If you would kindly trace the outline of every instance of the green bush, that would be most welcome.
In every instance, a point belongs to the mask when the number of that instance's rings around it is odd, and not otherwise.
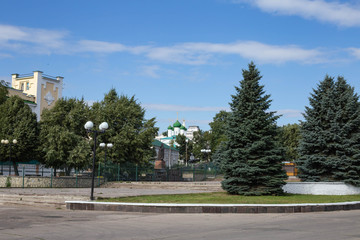
[[[6,180],[6,188],[10,188],[11,186],[11,178],[9,175]]]

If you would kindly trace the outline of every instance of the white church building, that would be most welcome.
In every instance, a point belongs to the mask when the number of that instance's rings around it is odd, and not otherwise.
[[[169,125],[167,129],[167,136],[160,135],[155,138],[157,140],[169,146],[170,146],[172,142],[172,145],[176,147],[177,144],[175,140],[177,135],[185,135],[191,141],[194,137],[194,132],[195,132],[200,130],[198,126],[189,126],[189,128],[186,128],[185,120],[184,119],[182,125],[177,119],[176,121],[173,125]]]

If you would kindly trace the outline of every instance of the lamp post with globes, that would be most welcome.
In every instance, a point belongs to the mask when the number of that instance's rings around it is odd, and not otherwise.
[[[101,123],[99,126],[99,130],[92,130],[92,129],[94,126],[93,122],[89,121],[84,125],[84,128],[90,133],[94,133],[94,139],[93,158],[92,174],[91,193],[90,200],[94,200],[93,191],[94,193],[94,183],[95,175],[96,149],[96,139],[98,134],[101,133],[105,132],[108,128],[108,123],[106,122]]]
[[[209,162],[209,155],[211,154],[209,154],[211,151],[211,149],[201,149],[202,154],[203,153],[206,153],[207,155],[207,159],[208,157],[207,161]]]
[[[106,143],[108,144],[102,143],[101,142],[99,146],[103,148],[105,148],[105,163],[106,161],[107,148],[112,148],[113,146],[113,144],[111,143]]]
[[[106,158],[107,154],[107,150],[108,148],[112,148],[113,146],[113,144],[111,143],[106,143],[108,144],[102,143],[99,144],[100,147],[105,149],[105,154],[104,165],[104,169],[105,171]],[[99,168],[99,173],[100,171],[100,167]],[[100,164],[98,165],[100,166]]]
[[[186,167],[188,165],[187,154],[187,150],[188,138],[186,138],[185,142],[186,146],[186,150],[185,163]]]
[[[9,168],[9,175],[11,175],[11,149],[12,145],[13,145],[17,144],[17,140],[15,139],[14,138],[12,142],[8,141],[10,140],[5,139],[5,140],[3,139],[2,138],[1,143],[7,145],[9,144],[9,151],[10,149],[9,156],[9,163],[10,161]],[[3,165],[1,165],[1,174],[3,174]]]

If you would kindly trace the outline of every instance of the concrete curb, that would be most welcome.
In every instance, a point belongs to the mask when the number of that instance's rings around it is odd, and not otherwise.
[[[290,204],[173,204],[151,203],[123,203],[101,202],[79,201],[66,201],[66,208],[70,210],[84,210],[107,211],[133,212],[150,213],[293,213],[316,212],[329,211],[352,210],[360,209],[360,201],[354,202],[326,203],[322,203]]]

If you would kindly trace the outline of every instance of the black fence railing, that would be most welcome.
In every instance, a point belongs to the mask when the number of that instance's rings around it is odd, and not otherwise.
[[[122,181],[128,182],[133,181],[166,181],[181,182],[204,181],[220,179],[222,174],[221,170],[214,163],[206,163],[188,166],[179,166],[170,168],[156,169],[151,164],[144,166],[133,164],[125,164],[109,162],[106,163],[102,162],[96,164],[95,173],[96,182],[95,185],[99,186],[105,182]],[[79,180],[84,179],[88,179],[92,177],[91,167],[83,169],[73,169],[67,173],[64,169],[57,169],[55,174],[54,168],[49,168],[41,164],[17,163],[18,176],[23,178],[23,182],[25,182],[24,178],[29,177],[38,177],[51,178],[51,182],[53,178],[74,178],[73,184],[74,186],[69,185],[68,187],[78,187]],[[0,162],[0,175],[5,176],[15,176],[15,170],[11,162]],[[292,163],[284,163],[283,168],[287,173],[288,176],[297,176],[297,167]]]
[[[105,181],[204,181],[214,179],[220,174],[219,168],[215,165],[211,163],[188,166],[179,166],[170,168],[158,169],[154,169],[154,166],[150,164],[147,166],[142,166],[134,164],[124,164],[108,162],[104,163],[96,163],[95,176],[98,182]],[[67,173],[64,169],[56,169],[56,176],[53,168],[46,167],[45,165],[39,164],[21,163],[17,164],[18,176],[29,177],[60,177],[64,176],[75,177],[92,177],[91,167],[83,169],[73,169]],[[0,175],[7,176],[15,176],[15,170],[11,162],[0,162]]]
[[[108,164],[100,163],[97,169],[98,173],[97,174],[98,176],[102,176],[108,180],[106,181],[203,181],[216,178],[220,173],[218,168],[213,164],[206,164],[190,166],[183,166],[161,169],[156,169],[152,166],[125,165],[109,163]]]

